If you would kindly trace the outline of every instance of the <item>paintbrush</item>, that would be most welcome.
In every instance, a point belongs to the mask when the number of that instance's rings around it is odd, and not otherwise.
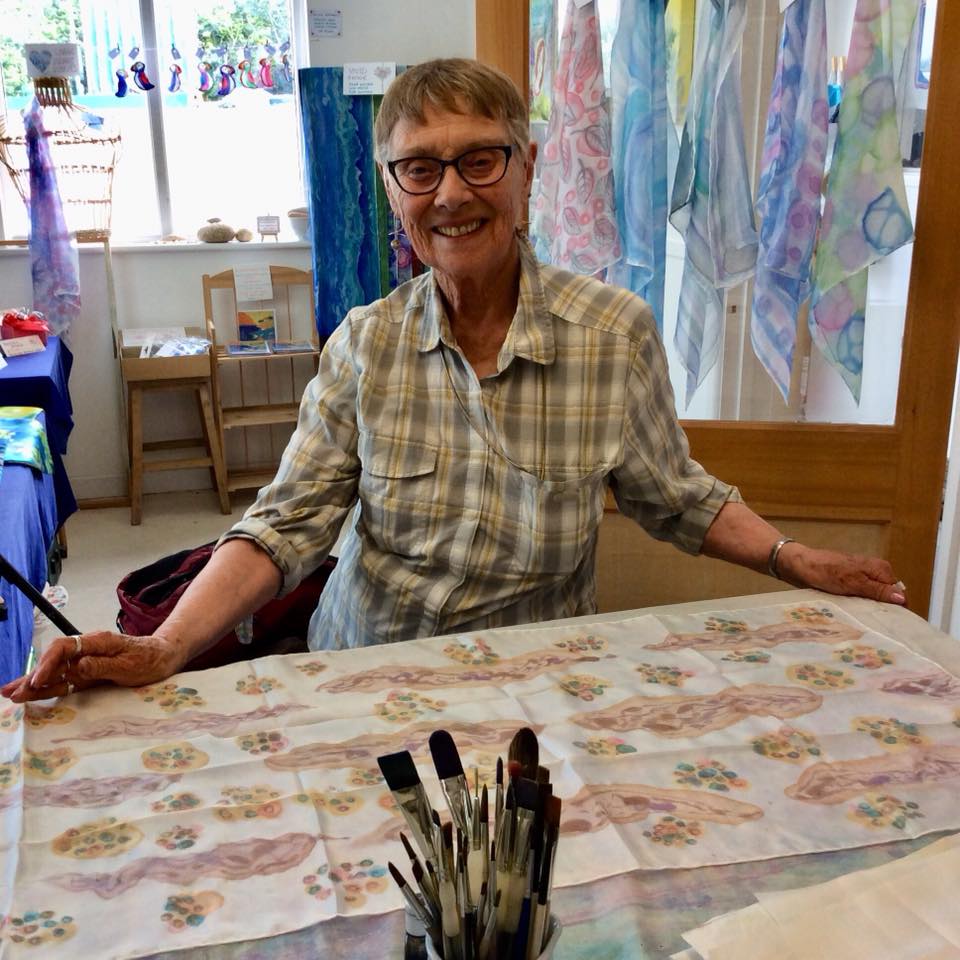
[[[528,940],[528,957],[538,957],[543,950],[549,920],[552,883],[562,805],[559,797],[552,796],[548,798],[544,819],[546,832],[544,842],[540,875],[537,881],[538,892],[536,904],[532,904],[531,934]]]
[[[408,750],[378,757],[378,764],[397,805],[408,824],[414,839],[427,861],[434,858],[438,855],[433,840],[432,809],[412,757]]]
[[[474,940],[473,935],[475,914],[470,907],[467,886],[466,860],[462,852],[457,861],[456,886],[460,932],[460,949],[463,960],[472,960]]]
[[[442,938],[445,960],[456,960],[461,955],[458,946],[460,930],[460,919],[458,913],[457,896],[455,883],[456,879],[453,866],[453,845],[452,824],[448,821],[441,828],[442,848],[438,861],[438,884],[441,912]]]
[[[525,727],[517,730],[510,742],[508,753],[508,761],[519,761],[521,776],[534,781],[538,780],[539,746],[536,734],[529,728]]]
[[[479,822],[479,845],[483,859],[483,880],[487,880],[488,876],[487,872],[488,870],[487,851],[489,850],[489,806],[487,785],[484,784],[480,800],[479,814],[478,818]]]
[[[434,919],[435,923],[439,928],[441,913],[438,892],[418,860],[413,865],[412,870],[415,881],[421,893],[424,902]]]
[[[498,756],[496,766],[496,775],[495,808],[494,812],[496,825],[498,828],[502,820],[504,799],[503,792],[503,763],[502,758]]]
[[[408,905],[430,936],[434,941],[439,931],[436,922],[410,887],[406,880],[392,862],[388,862],[388,869],[399,887]]]
[[[489,960],[494,949],[496,940],[496,921],[498,914],[498,909],[502,893],[498,890],[493,899],[485,927],[480,942],[477,953],[478,960]]]
[[[412,870],[417,885],[423,895],[426,906],[439,918],[439,908],[436,888],[428,881],[418,857],[406,836],[401,831],[400,839],[411,862]]]
[[[532,891],[534,871],[534,856],[532,848],[528,855],[523,893],[516,935],[513,942],[513,950],[512,954],[513,960],[526,960],[531,930]]]
[[[466,779],[458,751],[451,735],[445,730],[437,730],[429,737],[429,746],[439,780],[455,825],[468,837],[472,836],[472,804],[469,786]]]

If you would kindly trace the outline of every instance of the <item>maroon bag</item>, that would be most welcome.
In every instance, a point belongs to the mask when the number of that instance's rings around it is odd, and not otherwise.
[[[233,630],[212,647],[189,663],[184,669],[203,669],[245,659],[274,654],[305,651],[309,621],[329,576],[336,564],[336,558],[330,557],[294,590],[286,596],[269,601],[253,616],[253,644],[241,644]],[[167,618],[190,583],[208,562],[214,550],[215,541],[198,547],[169,555],[126,575],[117,587],[120,608],[116,623],[120,632],[131,635],[151,635]]]

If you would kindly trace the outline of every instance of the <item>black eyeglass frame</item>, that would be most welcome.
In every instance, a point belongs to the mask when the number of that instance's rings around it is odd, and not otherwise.
[[[506,174],[513,151],[513,146],[500,144],[472,148],[450,160],[427,156],[412,156],[400,158],[387,162],[387,168],[399,188],[405,193],[416,196],[422,196],[436,191],[442,183],[447,167],[453,166],[460,177],[469,187],[482,187],[491,186],[501,181]],[[464,158],[481,150],[491,150],[502,151],[505,157],[503,172],[496,179],[482,183],[474,183],[464,174],[459,165]],[[402,184],[396,170],[397,164],[409,162],[415,160],[428,160],[440,165],[439,175],[435,184],[429,189],[417,191],[410,190]]]

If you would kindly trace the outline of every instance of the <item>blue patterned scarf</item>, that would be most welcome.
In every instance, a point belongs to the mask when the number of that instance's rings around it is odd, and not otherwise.
[[[607,281],[635,292],[651,305],[658,329],[662,334],[668,195],[667,170],[668,137],[675,137],[673,125],[668,122],[666,83],[666,43],[664,23],[664,0],[623,0],[611,58],[611,85],[615,202],[623,259],[607,270]]]
[[[827,87],[827,46],[825,0],[795,0],[786,11],[768,113],[757,208],[760,225],[760,242],[751,316],[751,340],[755,354],[774,381],[784,400],[788,400],[799,307],[809,294],[810,264],[820,218],[820,196],[827,145],[828,118]]]

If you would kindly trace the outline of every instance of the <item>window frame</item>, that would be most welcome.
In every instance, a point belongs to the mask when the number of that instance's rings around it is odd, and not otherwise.
[[[167,142],[164,118],[164,104],[161,96],[150,96],[146,98],[147,119],[150,135],[150,154],[153,165],[153,180],[156,196],[160,230],[159,237],[117,237],[111,233],[114,240],[125,245],[147,245],[173,233],[173,201],[167,157]],[[161,77],[160,63],[157,54],[157,26],[155,0],[137,0],[143,40],[141,55],[149,77]],[[290,26],[290,39],[292,58],[295,64],[309,66],[309,35],[307,31],[307,0],[285,0]],[[304,195],[306,188],[302,125],[295,122],[300,193]],[[18,244],[22,241],[7,238],[4,216],[4,204],[0,201],[0,244]],[[7,98],[2,75],[0,73],[0,114],[7,115]],[[292,94],[295,116],[300,117],[300,100],[299,83],[294,81]]]

